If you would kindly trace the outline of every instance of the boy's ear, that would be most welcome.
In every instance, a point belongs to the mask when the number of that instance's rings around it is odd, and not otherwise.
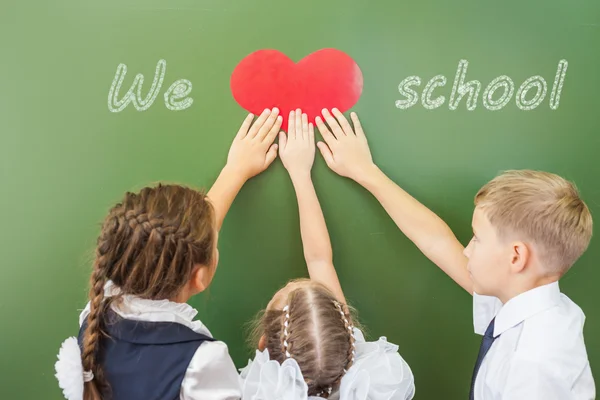
[[[524,271],[528,264],[530,260],[531,255],[530,248],[523,242],[513,242],[511,249],[510,261],[511,269],[514,273],[520,273]]]

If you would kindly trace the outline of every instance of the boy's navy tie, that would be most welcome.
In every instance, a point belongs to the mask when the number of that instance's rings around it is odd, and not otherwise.
[[[479,352],[477,360],[475,366],[472,378],[469,400],[474,400],[474,391],[475,381],[480,367],[485,356],[491,347],[496,338],[495,338],[493,334],[494,333],[495,317],[490,323],[484,335],[481,343]]]

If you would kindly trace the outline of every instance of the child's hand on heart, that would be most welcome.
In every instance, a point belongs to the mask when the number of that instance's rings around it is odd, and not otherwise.
[[[291,111],[289,115],[287,136],[282,132],[280,133],[279,144],[279,153],[283,164],[292,179],[300,177],[309,177],[314,160],[315,152],[314,129],[312,123],[309,124],[307,115],[302,113],[300,109]]]
[[[377,169],[373,162],[368,143],[357,115],[353,112],[351,116],[354,126],[354,130],[340,110],[332,109],[333,115],[327,110],[322,111],[323,116],[329,127],[329,129],[320,117],[316,117],[316,124],[325,142],[318,142],[317,145],[330,169],[342,176],[347,177],[359,182],[375,170]]]
[[[249,114],[242,124],[231,146],[228,156],[226,168],[233,171],[245,180],[247,180],[256,175],[262,172],[273,162],[277,155],[277,149],[278,145],[273,143],[278,133],[282,123],[282,118],[279,114],[279,110],[275,107],[273,110],[265,109],[252,125],[254,114]]]

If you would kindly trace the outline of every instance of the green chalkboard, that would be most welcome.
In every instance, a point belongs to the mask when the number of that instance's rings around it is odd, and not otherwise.
[[[77,316],[85,304],[91,257],[100,222],[108,209],[126,191],[162,180],[209,188],[225,161],[229,144],[246,113],[234,100],[228,84],[233,69],[247,55],[259,49],[277,49],[296,61],[321,48],[336,48],[350,55],[359,65],[365,82],[361,98],[353,108],[362,119],[376,162],[398,183],[445,219],[464,243],[469,240],[473,197],[479,187],[503,169],[530,168],[556,172],[576,182],[595,217],[600,215],[600,96],[600,4],[597,0],[413,1],[306,0],[302,2],[209,0],[40,0],[31,2],[3,1],[0,7],[0,164],[2,173],[0,247],[2,263],[0,283],[0,397],[14,399],[61,399],[53,368],[60,342],[78,331]],[[346,294],[358,310],[372,338],[384,335],[397,344],[416,375],[417,399],[466,399],[480,338],[473,333],[470,297],[424,257],[395,226],[372,196],[354,183],[333,174],[318,155],[313,174],[332,238],[335,262]],[[227,342],[238,368],[244,366],[250,353],[241,328],[288,279],[305,275],[294,192],[280,161],[248,183],[233,204],[220,236],[221,262],[211,290],[191,301],[216,337]],[[594,238],[588,251],[561,282],[561,289],[587,313],[585,336],[593,372],[600,374],[600,291],[600,243]],[[147,93],[160,60],[165,60],[164,82],[154,102],[143,112],[131,105],[112,113],[106,101],[119,64],[128,66],[121,93],[126,92],[138,72],[144,76],[143,94]],[[458,70],[467,67],[465,81],[478,80],[482,86],[477,101],[469,105],[466,96],[453,108],[452,89]],[[163,95],[180,78],[190,81],[193,103],[181,111],[168,108]],[[430,99],[445,98],[438,107],[422,95],[428,81],[437,76]],[[525,110],[531,102],[545,81],[547,94],[533,109]],[[502,93],[513,81],[514,93],[503,105]],[[526,80],[529,85],[519,104],[515,99]],[[493,93],[483,91],[499,76]],[[564,74],[560,90],[556,83],[557,71]]]

